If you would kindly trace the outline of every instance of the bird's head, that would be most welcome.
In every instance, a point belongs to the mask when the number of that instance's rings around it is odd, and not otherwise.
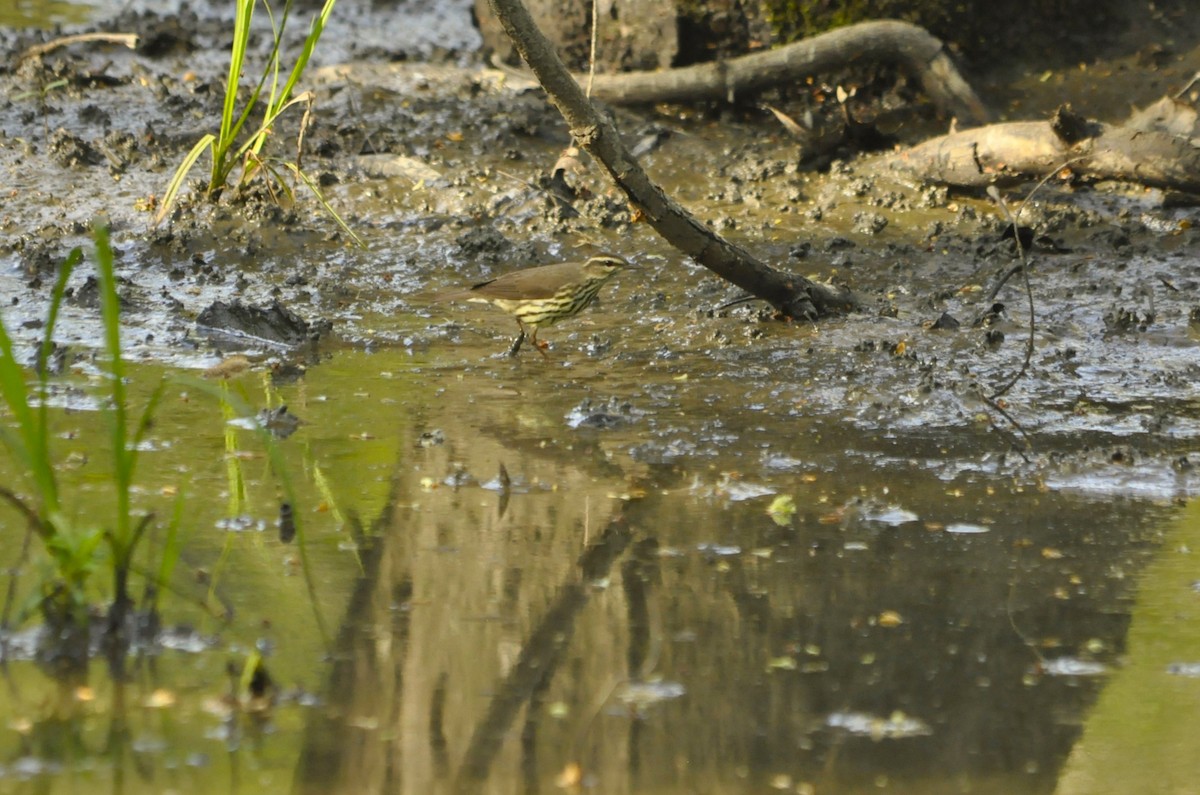
[[[591,278],[607,279],[624,269],[635,267],[623,258],[613,255],[597,255],[588,259],[584,266],[585,273]]]

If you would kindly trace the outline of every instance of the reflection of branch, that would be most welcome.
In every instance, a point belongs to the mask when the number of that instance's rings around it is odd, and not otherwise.
[[[0,496],[21,514],[26,519],[28,526],[46,540],[52,535],[52,531],[44,524],[33,509],[28,506],[26,502],[6,487],[0,486]]]
[[[429,735],[429,742],[433,757],[435,768],[439,778],[445,778],[449,767],[447,749],[447,742],[444,730],[444,717],[448,675],[444,670],[439,676],[434,687],[430,704]]]
[[[1029,273],[1030,263],[1027,252],[1020,238],[1020,231],[1017,222],[995,185],[988,187],[988,195],[997,202],[1013,231],[1014,242],[1022,265],[1021,270],[1028,301],[1029,313],[1028,334],[1022,366],[1016,374],[1005,384],[988,396],[988,400],[994,402],[1008,392],[1026,373],[1030,365],[1035,342],[1036,328],[1036,314]]]
[[[359,549],[359,559],[362,571],[345,609],[333,650],[333,661],[322,695],[324,702],[343,710],[352,705],[354,691],[364,682],[363,665],[373,666],[378,655],[376,634],[362,631],[365,624],[372,625],[379,610],[376,602],[387,539],[396,537],[382,530],[393,516],[400,493],[401,479],[394,474],[383,507],[367,532],[356,514],[349,517],[352,536]],[[346,726],[344,716],[328,710],[313,710],[308,718],[301,751],[295,770],[292,792],[301,795],[334,791],[359,777],[344,737]],[[398,641],[407,637],[410,610],[393,610],[391,616],[392,626],[378,630],[396,641],[394,647],[408,651],[409,645]],[[394,579],[388,591],[393,604],[402,604],[412,599],[412,575],[408,569],[390,574]],[[378,720],[381,726],[400,725],[397,716],[403,706],[398,696],[390,703],[378,701],[375,708],[388,714]],[[391,663],[396,679],[396,694],[402,693],[401,678],[406,657],[400,656]],[[385,768],[390,771],[398,768],[394,742],[385,746]]]
[[[573,629],[574,618],[586,603],[593,581],[605,577],[631,540],[628,524],[622,517],[609,522],[596,544],[587,548],[578,561],[579,576],[561,587],[554,602],[527,640],[517,661],[505,679],[497,686],[487,713],[473,732],[458,775],[455,790],[461,792],[477,792],[479,782],[486,778],[492,762],[517,714],[537,690],[540,683],[546,682],[559,665]]]

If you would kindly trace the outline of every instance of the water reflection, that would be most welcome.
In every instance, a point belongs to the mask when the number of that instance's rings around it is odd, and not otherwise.
[[[242,791],[463,793],[555,792],[577,786],[601,793],[752,792],[1052,792],[1065,767],[1080,781],[1080,737],[1098,694],[1122,671],[1137,577],[1159,546],[1153,529],[1171,510],[1136,499],[1092,499],[980,466],[993,443],[986,428],[882,436],[820,416],[799,416],[782,392],[747,410],[736,380],[648,376],[641,364],[565,352],[562,362],[492,360],[489,339],[450,363],[410,353],[341,351],[271,394],[300,420],[280,446],[302,488],[291,516],[301,522],[291,545],[278,538],[279,496],[269,469],[248,442],[232,450],[246,464],[237,480],[227,476],[218,408],[172,390],[162,411],[145,464],[145,495],[169,506],[166,485],[188,483],[191,532],[179,593],[213,590],[237,617],[227,624],[198,616],[200,647],[171,644],[130,664],[122,683],[97,674],[69,688],[70,713],[37,704],[45,682],[32,662],[11,665],[5,708],[17,730],[0,749],[0,776],[51,783],[80,775],[122,791]],[[241,714],[227,706],[233,684],[225,665],[261,647],[282,699],[266,714]],[[97,445],[87,411],[64,414],[64,453]],[[315,606],[296,558],[301,537],[309,557]],[[1157,669],[1179,695],[1195,679]],[[240,394],[254,398],[264,376],[248,373]],[[77,478],[102,485],[103,478],[81,458]],[[1086,747],[1108,748],[1103,731],[1089,728]],[[1176,586],[1168,612],[1195,595]],[[222,523],[230,512],[250,520],[236,528]],[[332,649],[322,639],[321,622],[334,628]],[[1179,652],[1170,662],[1187,665],[1200,657]],[[609,421],[575,422],[599,409]],[[234,511],[223,497],[245,490]]]
[[[1134,577],[1147,553],[1147,506],[1133,501],[1092,502],[970,472],[951,478],[896,465],[891,453],[844,457],[839,451],[879,449],[880,442],[825,427],[819,455],[781,471],[744,440],[752,435],[734,415],[723,422],[730,441],[716,459],[645,463],[628,455],[648,427],[567,431],[564,423],[590,373],[582,366],[569,382],[536,385],[514,370],[493,395],[479,384],[430,408],[404,444],[387,504],[362,541],[363,572],[349,603],[321,709],[311,713],[294,783],[297,792],[552,792],[574,783],[601,792],[765,791],[1051,792],[1092,702],[1124,649]],[[729,484],[749,482],[795,498],[799,510],[782,525],[767,514],[770,496],[749,497]],[[673,432],[702,438],[706,420],[697,414],[671,418]],[[432,427],[445,444],[422,446],[418,438]],[[495,488],[502,465],[516,486]],[[721,476],[723,464],[740,461],[746,470]],[[933,454],[907,439],[907,456]],[[523,396],[535,386],[549,396],[534,402]]]
[[[1197,617],[1197,569],[1192,551],[1200,547],[1200,502],[1193,501],[1169,527],[1161,552],[1142,576],[1127,643],[1127,658],[1106,687],[1094,710],[1088,715],[1081,739],[1072,749],[1056,792],[1060,795],[1177,792],[1194,790],[1200,769],[1193,749],[1198,727],[1200,692],[1196,678],[1200,673],[1200,638],[1194,630]]]
[[[22,28],[27,27],[48,28],[58,24],[80,23],[88,20],[97,12],[96,6],[101,5],[101,0],[90,2],[68,2],[64,0],[16,0],[10,4],[6,3],[0,10],[0,27]]]

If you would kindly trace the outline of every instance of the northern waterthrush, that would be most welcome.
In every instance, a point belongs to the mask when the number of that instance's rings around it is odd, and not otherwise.
[[[521,331],[509,351],[509,355],[516,355],[526,337],[527,330],[532,329],[531,342],[545,356],[537,340],[537,329],[576,315],[591,303],[602,286],[621,270],[632,266],[623,258],[611,255],[597,255],[583,262],[568,262],[535,267],[511,272],[464,290],[440,296],[441,301],[469,301],[490,303],[515,316]]]

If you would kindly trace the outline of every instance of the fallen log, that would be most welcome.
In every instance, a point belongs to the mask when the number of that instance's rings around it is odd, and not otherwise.
[[[951,133],[886,156],[881,166],[911,177],[955,186],[976,188],[1040,178],[1059,169],[1069,169],[1069,178],[1085,181],[1117,180],[1200,194],[1200,155],[1198,113],[1192,104],[1177,98],[1165,97],[1117,126],[1086,120],[1062,106],[1050,120],[1002,123]]]
[[[924,91],[943,112],[958,119],[961,125],[983,124],[989,119],[987,110],[950,58],[942,42],[919,26],[891,19],[860,23],[821,34],[777,48],[719,61],[660,71],[594,75],[591,97],[615,104],[639,104],[709,100],[732,101],[735,97],[770,86],[799,81],[805,77],[865,62],[894,63],[919,81]]]

